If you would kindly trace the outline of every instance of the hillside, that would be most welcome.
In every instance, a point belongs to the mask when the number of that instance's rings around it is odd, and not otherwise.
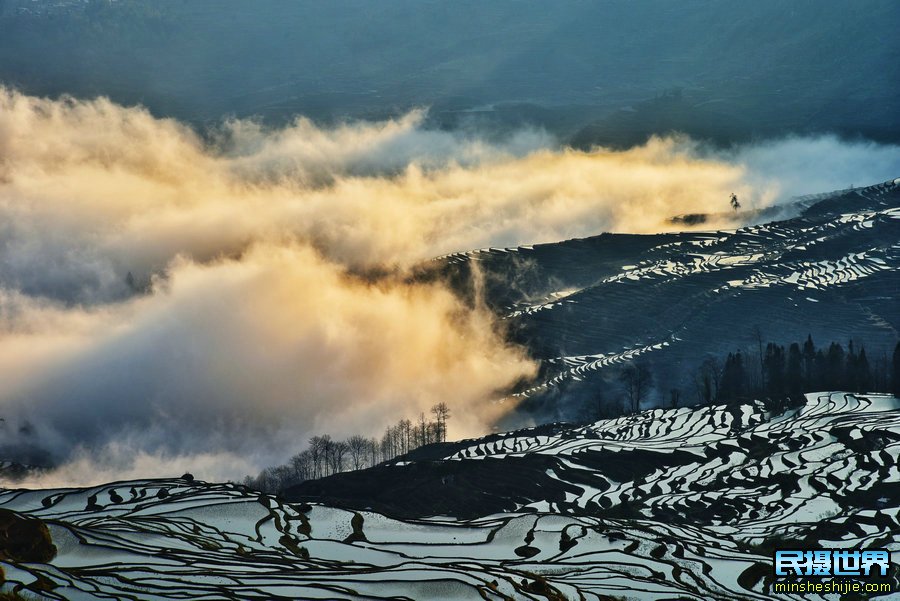
[[[181,599],[315,599],[319,598],[414,599],[766,599],[771,579],[770,548],[787,542],[840,548],[885,546],[896,552],[900,496],[900,400],[885,395],[810,394],[803,406],[783,410],[756,404],[652,411],[582,426],[556,425],[423,449],[429,458],[408,457],[393,464],[306,483],[276,498],[229,484],[208,484],[187,479],[121,482],[91,488],[0,492],[0,508],[45,521],[59,554],[49,563],[1,562],[10,586],[20,582],[53,598]]]
[[[500,317],[513,339],[527,346],[541,365],[540,379],[518,393],[521,413],[540,422],[579,419],[585,406],[594,407],[603,394],[607,401],[616,396],[619,370],[631,361],[644,362],[653,369],[656,389],[646,398],[646,404],[667,403],[670,389],[680,389],[682,403],[698,403],[695,377],[704,357],[720,359],[740,349],[759,372],[759,343],[774,342],[785,345],[811,337],[819,344],[854,341],[864,344],[870,360],[885,363],[897,342],[900,319],[900,183],[898,179],[883,184],[802,198],[782,210],[794,217],[728,231],[693,232],[647,235],[611,234],[550,244],[462,253],[438,259],[429,268],[427,277],[447,278],[462,294],[473,297],[472,282],[484,282],[484,300]]]

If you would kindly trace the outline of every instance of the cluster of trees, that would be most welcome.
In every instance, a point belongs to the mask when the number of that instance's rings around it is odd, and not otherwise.
[[[851,392],[890,392],[900,398],[900,342],[889,357],[886,353],[873,358],[868,355],[863,345],[850,341],[846,348],[836,341],[818,349],[810,335],[804,342],[795,342],[785,346],[772,342],[763,345],[761,338],[753,351],[736,351],[723,358],[709,357],[702,362],[691,378],[692,384],[687,391],[672,387],[661,403],[676,408],[692,399],[697,405],[766,398],[776,400],[795,399],[808,392],[839,390]],[[646,363],[637,360],[621,370],[619,376],[624,405],[596,397],[582,409],[582,418],[589,420],[615,417],[626,411],[637,412],[648,398],[654,383],[654,373]]]
[[[779,398],[795,397],[807,392],[830,390],[843,390],[856,392],[889,391],[900,396],[900,342],[896,347],[891,358],[884,354],[871,360],[863,346],[850,341],[846,349],[839,343],[833,341],[827,347],[817,348],[809,335],[804,343],[794,342],[786,347],[770,342],[764,346],[760,343],[755,357],[740,351],[729,353],[723,362],[715,358],[706,359],[694,376],[695,393],[699,403],[710,403],[760,397]],[[671,396],[676,406],[680,392],[673,390]]]
[[[431,408],[432,420],[428,420],[423,411],[416,421],[403,419],[388,427],[380,439],[355,435],[345,440],[335,440],[329,435],[319,435],[311,437],[308,447],[290,458],[286,464],[266,468],[256,476],[247,476],[242,483],[252,488],[273,493],[303,481],[320,478],[347,471],[364,469],[395,458],[419,447],[436,442],[447,442],[447,423],[452,414],[446,403],[441,402]]]

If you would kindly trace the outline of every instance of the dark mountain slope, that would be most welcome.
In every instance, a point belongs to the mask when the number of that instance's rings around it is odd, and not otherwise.
[[[740,525],[747,532],[805,520],[813,528],[819,513],[875,512],[900,502],[900,484],[896,454],[900,448],[897,399],[882,395],[811,394],[796,408],[757,403],[649,411],[587,425],[550,425],[424,449],[379,467],[305,482],[285,490],[285,497],[297,501],[316,501],[354,509],[370,509],[409,519],[440,514],[469,519],[502,512],[525,511],[646,519],[698,526]],[[891,513],[882,515],[890,529],[899,527]]]
[[[900,179],[885,184],[802,199],[796,207],[799,217],[730,231],[642,236],[607,234],[593,238],[511,249],[493,249],[448,256],[431,267],[470,297],[473,266],[484,280],[486,303],[504,319],[514,339],[526,345],[541,363],[541,379],[523,394],[523,410],[545,421],[576,418],[584,403],[595,404],[598,394],[613,396],[620,367],[635,360],[647,363],[655,374],[656,388],[646,401],[662,402],[671,388],[681,389],[683,402],[697,402],[693,378],[704,357],[720,358],[740,349],[759,373],[758,341],[785,344],[805,340],[809,333],[821,345],[832,341],[864,343],[871,361],[880,360],[896,345],[900,324],[900,210]]]

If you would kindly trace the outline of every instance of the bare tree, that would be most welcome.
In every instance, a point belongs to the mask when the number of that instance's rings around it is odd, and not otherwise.
[[[365,462],[365,457],[368,445],[368,441],[365,437],[358,435],[354,435],[349,438],[347,442],[350,457],[354,470],[360,470]]]
[[[313,468],[312,455],[311,451],[308,449],[291,457],[290,462],[293,472],[293,477],[298,481],[303,481],[313,478]]]
[[[401,451],[405,453],[412,449],[412,441],[413,423],[408,419],[403,419],[398,424],[400,431],[403,450]]]
[[[446,403],[440,402],[432,407],[431,411],[435,418],[438,428],[438,442],[446,442],[447,432],[447,421],[451,415],[450,410]]]
[[[429,443],[434,442],[440,442],[441,438],[441,427],[438,422],[429,422],[427,427],[428,439]]]
[[[331,445],[331,458],[332,474],[340,473],[344,471],[346,458],[349,451],[349,446],[347,442],[343,441],[337,441]]]
[[[391,427],[387,427],[379,443],[381,457],[383,461],[388,461],[394,457],[392,452],[393,442],[392,444],[393,431]]]
[[[275,489],[271,492],[277,492],[291,484],[296,482],[293,475],[293,471],[291,467],[287,465],[282,465],[274,468],[274,472],[276,484]]]
[[[428,437],[427,422],[425,418],[424,412],[420,413],[418,429],[419,442],[419,446],[423,446],[428,444]]]
[[[318,478],[326,475],[330,452],[331,438],[328,434],[321,436],[315,436],[309,440],[309,449],[313,466],[313,477]]]
[[[258,475],[255,480],[255,484],[258,489],[263,491],[268,492],[272,490],[272,473],[271,468],[266,468],[261,471]]]
[[[399,422],[390,428],[391,453],[393,457],[397,457],[403,453],[403,437],[401,424]]]
[[[377,465],[378,453],[379,448],[378,441],[374,438],[370,438],[368,441],[368,445],[370,456],[370,466],[374,466]]]
[[[268,467],[263,470],[256,479],[255,483],[257,488],[265,492],[274,493],[279,491],[283,488],[290,482],[291,470],[288,466],[278,466]]]
[[[651,383],[651,374],[648,368],[643,364],[630,364],[621,372],[620,379],[624,385],[632,413],[639,411],[641,402],[647,393]]]

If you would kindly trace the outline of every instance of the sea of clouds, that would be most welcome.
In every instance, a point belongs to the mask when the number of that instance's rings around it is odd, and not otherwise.
[[[418,283],[407,276],[415,265],[446,253],[484,247],[541,243],[614,231],[642,233],[673,229],[671,215],[708,212],[718,215],[702,227],[739,227],[741,215],[728,215],[728,195],[736,192],[745,208],[760,209],[797,195],[878,182],[900,175],[900,148],[827,136],[773,140],[721,151],[679,136],[655,138],[628,150],[573,151],[541,131],[526,129],[488,138],[474,132],[428,130],[421,110],[384,122],[358,122],[323,128],[303,118],[276,130],[253,120],[229,120],[200,133],[184,124],[102,99],[38,98],[0,87],[0,418],[0,448],[5,458],[56,466],[26,485],[84,484],[118,478],[175,475],[187,470],[207,479],[237,478],[300,451],[311,434],[376,435],[387,425],[445,400],[453,409],[450,436],[478,436],[513,406],[502,391],[536,370],[525,350],[508,343],[495,319],[484,307],[467,305],[438,283]]]

